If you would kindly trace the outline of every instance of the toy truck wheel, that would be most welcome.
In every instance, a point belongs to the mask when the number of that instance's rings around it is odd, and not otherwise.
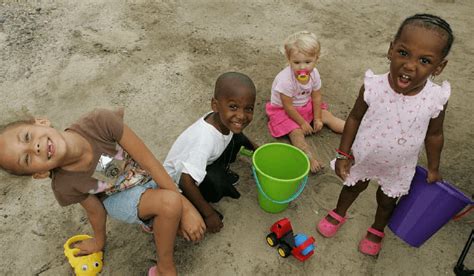
[[[280,244],[278,248],[278,252],[281,257],[286,258],[290,255],[291,255],[291,248],[287,244],[283,243],[281,244]]]
[[[272,247],[276,246],[278,242],[277,238],[275,233],[271,233],[267,235],[266,240],[268,245]]]

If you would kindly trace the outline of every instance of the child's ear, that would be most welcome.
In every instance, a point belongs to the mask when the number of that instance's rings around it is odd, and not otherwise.
[[[35,173],[32,175],[33,179],[41,179],[49,177],[50,173],[49,171],[45,171],[47,172],[43,172]]]
[[[216,99],[213,97],[211,101],[211,107],[213,111],[213,112],[217,112],[218,111],[217,108],[217,104],[218,104]]]
[[[314,59],[314,63],[317,64],[319,59],[319,55],[315,55]]]
[[[51,121],[46,118],[35,118],[35,124],[48,127],[51,126]]]
[[[432,74],[433,76],[437,76],[437,75],[441,74],[447,64],[448,60],[444,59],[436,68],[433,72]]]
[[[390,42],[389,48],[387,52],[387,57],[390,61],[391,59],[391,57],[393,49],[393,42]]]

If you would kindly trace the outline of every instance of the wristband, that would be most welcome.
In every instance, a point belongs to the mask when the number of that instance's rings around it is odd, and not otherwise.
[[[347,153],[341,150],[337,149],[336,150],[336,159],[346,160],[348,159],[352,160],[354,159],[354,155],[353,157],[352,153]]]

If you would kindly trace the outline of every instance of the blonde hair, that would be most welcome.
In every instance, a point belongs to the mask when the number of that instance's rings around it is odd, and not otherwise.
[[[294,33],[287,37],[284,43],[284,52],[288,60],[293,52],[299,52],[304,54],[308,56],[315,56],[318,58],[320,54],[320,44],[315,34],[311,32],[307,31],[301,31]]]

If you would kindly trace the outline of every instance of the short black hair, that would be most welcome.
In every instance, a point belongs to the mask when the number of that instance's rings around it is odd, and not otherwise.
[[[405,19],[399,27],[394,39],[395,41],[400,38],[402,32],[405,26],[410,25],[414,25],[438,31],[441,35],[446,36],[446,44],[442,52],[444,58],[449,54],[451,47],[454,41],[454,35],[452,30],[449,24],[443,19],[441,17],[430,14],[423,13],[421,14],[416,14]]]
[[[236,72],[227,72],[220,75],[217,79],[215,84],[214,97],[216,99],[223,97],[227,97],[233,90],[232,88],[236,86],[244,86],[249,87],[253,94],[257,93],[256,92],[256,88],[252,80],[246,75],[242,73]]]

